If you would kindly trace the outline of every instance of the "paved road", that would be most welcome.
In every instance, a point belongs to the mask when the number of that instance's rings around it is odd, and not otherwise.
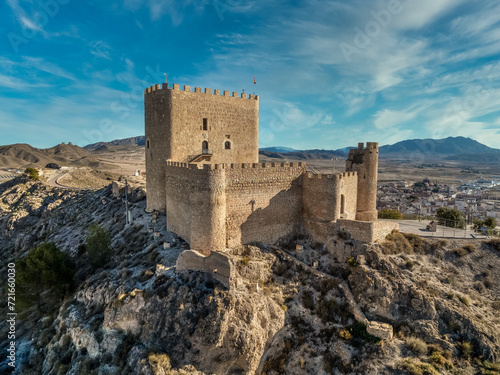
[[[57,181],[68,173],[56,173],[55,175],[50,178],[49,177],[48,184],[53,187],[66,189],[75,190],[79,190],[83,188],[74,187],[70,187],[63,185]]]
[[[481,234],[475,233],[470,229],[465,230],[463,229],[456,229],[438,225],[436,232],[431,232],[426,229],[426,227],[429,222],[428,220],[419,222],[420,221],[406,220],[383,220],[386,221],[390,221],[399,223],[400,232],[412,233],[417,234],[423,237],[431,237],[454,238],[470,238],[485,239],[489,237]]]

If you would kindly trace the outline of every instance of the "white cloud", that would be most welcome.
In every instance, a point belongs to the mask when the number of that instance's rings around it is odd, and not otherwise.
[[[30,30],[42,33],[47,38],[47,34],[43,28],[35,22],[33,18],[29,16],[27,12],[20,5],[18,0],[7,0],[7,3],[11,9],[19,24],[23,27]],[[37,15],[35,12],[33,14]]]

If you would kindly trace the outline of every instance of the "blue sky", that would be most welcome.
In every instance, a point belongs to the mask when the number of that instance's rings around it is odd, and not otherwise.
[[[82,1],[72,0],[7,0],[0,5],[1,40],[0,71],[0,144],[29,143],[37,147],[49,147],[63,141],[80,145],[140,135],[144,132],[143,107],[143,88],[164,81],[163,73],[167,73],[169,82],[222,90],[254,92],[260,96],[260,147],[278,145],[304,149],[335,149],[369,141],[391,144],[404,139],[466,136],[500,149],[500,2],[492,0],[351,0],[347,1],[163,0]]]

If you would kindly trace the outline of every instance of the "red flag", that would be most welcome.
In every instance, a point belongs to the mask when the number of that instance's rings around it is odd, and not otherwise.
[[[254,84],[256,84],[256,80],[254,75]]]

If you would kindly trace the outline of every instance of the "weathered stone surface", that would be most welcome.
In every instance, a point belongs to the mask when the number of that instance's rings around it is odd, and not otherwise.
[[[206,272],[210,274],[227,288],[229,288],[234,280],[232,280],[232,276],[234,273],[231,259],[225,254],[218,252],[212,252],[210,255],[206,256],[193,250],[186,250],[179,255],[176,264],[176,272],[180,272],[185,270]]]
[[[374,321],[370,321],[367,326],[367,331],[368,333],[385,340],[391,340],[393,337],[393,327],[390,325],[386,323],[382,323]]]

